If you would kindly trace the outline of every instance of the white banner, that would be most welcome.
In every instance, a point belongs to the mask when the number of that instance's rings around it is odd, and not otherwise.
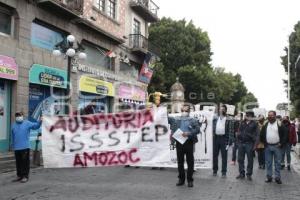
[[[191,118],[192,117],[197,118],[200,124],[200,133],[198,136],[198,143],[196,143],[194,148],[195,150],[194,156],[195,162],[195,167],[193,168],[201,168],[210,169],[212,168],[213,150],[213,142],[212,125],[214,113],[209,111],[197,111],[190,113]],[[176,149],[172,150],[171,151],[171,162],[173,167],[177,167],[177,162]],[[181,115],[179,114],[172,114],[171,117],[178,117]]]
[[[44,117],[42,131],[44,167],[49,168],[89,167],[125,165],[141,164],[150,166],[162,162],[166,162],[165,159],[169,160],[169,134],[166,108],[161,108],[156,110],[145,110],[138,112],[111,114],[102,114],[82,116],[66,117]],[[164,156],[161,154],[167,154]]]
[[[68,117],[44,117],[42,130],[43,150],[43,158],[45,168],[93,167],[127,165],[155,167],[177,167],[176,160],[176,150],[170,151],[170,133],[167,116],[167,109],[163,107],[159,107],[151,110],[145,110],[137,112],[110,114],[102,114]],[[199,135],[199,141],[196,145],[195,160],[195,168],[212,168],[212,119],[213,113],[205,111],[198,111],[190,115],[198,118],[202,124],[201,130],[202,134]]]

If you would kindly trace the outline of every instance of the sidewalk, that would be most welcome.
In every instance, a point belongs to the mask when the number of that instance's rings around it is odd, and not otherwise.
[[[294,150],[291,155],[292,157],[292,166],[297,173],[300,174],[300,143],[299,143],[294,147],[293,148]]]

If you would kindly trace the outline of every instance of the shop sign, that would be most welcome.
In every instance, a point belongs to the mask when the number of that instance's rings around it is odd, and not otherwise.
[[[16,63],[14,59],[15,58],[13,58],[6,56],[0,55],[0,78],[2,78],[12,80],[17,80],[18,78],[18,68]]]
[[[38,84],[43,85],[56,87],[61,88],[67,88],[67,72],[63,70],[58,69],[45,66],[38,64],[33,64],[29,72],[29,79],[30,83]]]
[[[112,83],[96,79],[86,76],[81,76],[79,83],[79,89],[80,91],[94,94],[98,94],[108,96],[115,96],[115,94],[114,87]]]
[[[138,87],[134,86],[128,86],[123,84],[119,86],[118,95],[119,98],[128,99],[136,101],[145,101],[145,97],[146,95],[145,91]]]

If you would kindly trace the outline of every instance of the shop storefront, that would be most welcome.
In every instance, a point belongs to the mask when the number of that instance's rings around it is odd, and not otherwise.
[[[86,76],[81,76],[79,82],[79,93],[80,91],[79,100],[79,106],[80,114],[86,115],[88,114],[103,113],[107,113],[112,112],[113,100],[114,100],[115,92],[114,88],[113,83],[93,78]]]
[[[118,96],[120,105],[119,108],[120,111],[131,109],[135,109],[133,110],[140,109],[144,109],[145,107],[146,93],[142,88],[135,86],[124,84],[120,84],[118,90]]]
[[[29,72],[29,112],[28,116],[29,120],[34,122],[38,120],[41,115],[64,115],[67,109],[64,105],[64,97],[67,92],[66,90],[67,86],[67,72],[63,70],[37,64],[33,64]],[[31,141],[34,141],[36,139],[37,135],[40,130],[31,132]]]
[[[17,80],[18,78],[18,68],[16,63],[14,59],[6,56],[0,55],[0,128],[0,152],[6,152],[9,150],[10,138],[10,125],[11,127],[10,121],[11,115],[11,89],[13,82]]]

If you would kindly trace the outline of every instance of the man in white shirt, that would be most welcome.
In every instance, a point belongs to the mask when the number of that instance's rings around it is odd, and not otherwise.
[[[226,105],[222,105],[220,108],[219,112],[219,116],[215,117],[213,121],[213,175],[216,176],[218,171],[218,162],[219,152],[221,152],[222,160],[222,177],[226,177],[227,169],[227,157],[228,151],[227,153],[229,142],[229,120],[228,120],[226,115],[227,111],[227,109]]]
[[[268,123],[267,123],[262,127],[260,136],[261,142],[265,143],[265,151],[266,169],[267,173],[265,182],[268,183],[272,182],[273,171],[272,167],[273,165],[273,161],[274,159],[275,171],[275,179],[276,183],[281,184],[282,184],[280,172],[281,164],[282,151],[282,147],[284,146],[287,141],[287,129],[276,121],[276,112],[271,110],[268,114]]]

